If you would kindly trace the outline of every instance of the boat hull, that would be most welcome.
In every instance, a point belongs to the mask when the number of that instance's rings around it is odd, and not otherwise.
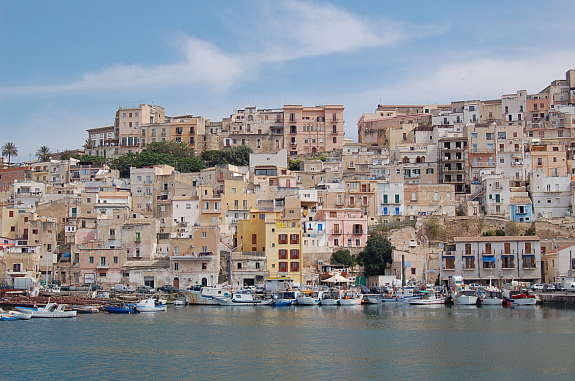
[[[321,301],[321,305],[338,305],[340,300],[338,299],[322,299]]]
[[[345,306],[354,305],[361,305],[362,301],[362,299],[358,298],[356,299],[342,299],[339,301],[339,305]]]
[[[473,296],[464,295],[460,296],[456,296],[453,301],[455,305],[476,305],[478,300],[478,296]]]
[[[296,299],[298,305],[318,305],[320,304],[320,300],[316,298],[310,297],[299,297]]]
[[[499,306],[503,304],[503,299],[499,298],[484,298],[482,299],[481,300],[481,304],[484,305],[499,305]]]
[[[440,305],[445,304],[445,300],[443,299],[423,300],[413,299],[408,302],[411,305]]]

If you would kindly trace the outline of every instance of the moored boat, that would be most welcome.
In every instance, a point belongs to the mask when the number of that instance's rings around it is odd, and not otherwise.
[[[299,292],[295,291],[285,291],[274,294],[272,301],[272,305],[275,307],[283,307],[290,306],[296,302],[299,295]]]
[[[499,290],[493,289],[479,289],[478,293],[480,300],[481,305],[485,305],[487,306],[492,305],[496,305],[501,306],[503,302],[502,294]]]
[[[225,298],[216,298],[218,305],[225,306],[250,306],[267,305],[271,303],[271,301],[256,298],[254,294],[251,290],[240,290],[240,291],[233,293],[231,297]]]
[[[202,287],[198,289],[189,290],[184,293],[186,300],[188,304],[207,305],[218,305],[216,298],[228,298],[232,296],[232,293],[227,289],[220,287]]]
[[[339,301],[339,305],[345,306],[352,305],[359,305],[362,303],[363,299],[363,295],[354,291],[345,291],[341,299]]]
[[[151,298],[149,298],[141,301],[136,304],[135,307],[137,311],[142,313],[149,312],[156,312],[167,311],[167,306],[164,304],[159,303],[155,299]]]
[[[442,296],[431,291],[419,291],[419,298],[414,298],[409,300],[408,303],[411,305],[436,305],[445,304],[445,297]]]
[[[130,314],[139,312],[136,309],[134,304],[123,304],[121,305],[108,305],[103,307],[103,310],[109,313],[118,314]]]
[[[77,316],[77,311],[66,311],[67,305],[63,304],[52,303],[48,303],[45,307],[15,307],[16,310],[24,313],[32,315],[32,318],[72,318]]]
[[[504,300],[505,302],[514,306],[531,306],[536,305],[537,301],[536,296],[532,293],[526,290],[523,291],[519,290],[506,290],[503,292]]]
[[[478,301],[478,297],[476,291],[467,289],[465,289],[456,293],[453,297],[453,303],[456,305],[477,305]]]
[[[327,305],[338,305],[341,298],[341,291],[337,290],[332,290],[332,291],[324,293],[321,298],[320,303],[322,306]]]
[[[87,305],[75,305],[71,307],[73,308],[71,309],[78,311],[78,313],[83,314],[97,313],[101,311],[99,306]]]
[[[322,291],[310,291],[308,292],[302,292],[296,299],[298,305],[319,305],[321,301],[321,298],[324,292]]]
[[[382,296],[379,294],[364,294],[364,296],[363,303],[368,304],[381,304],[382,302]]]

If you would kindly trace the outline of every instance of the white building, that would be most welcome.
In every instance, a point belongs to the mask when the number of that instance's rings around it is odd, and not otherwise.
[[[546,177],[541,169],[537,169],[532,172],[530,188],[535,216],[537,218],[541,217],[548,218],[564,217],[570,215],[570,210],[571,194],[570,187],[571,179],[569,176],[559,177]]]

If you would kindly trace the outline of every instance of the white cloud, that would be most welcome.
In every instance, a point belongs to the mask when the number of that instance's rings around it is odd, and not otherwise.
[[[399,24],[380,20],[376,23],[361,18],[348,11],[329,4],[311,3],[295,0],[272,4],[266,9],[262,8],[259,15],[255,14],[247,21],[262,20],[255,29],[257,39],[254,47],[250,47],[250,52],[225,52],[210,42],[191,37],[184,38],[181,44],[182,58],[180,62],[147,66],[135,64],[115,64],[97,71],[83,74],[80,79],[62,84],[5,87],[0,87],[0,97],[23,94],[58,93],[106,90],[117,90],[167,87],[177,85],[195,85],[217,90],[225,90],[257,71],[262,65],[316,56],[338,53],[346,53],[366,48],[388,46],[402,40],[407,35]]]

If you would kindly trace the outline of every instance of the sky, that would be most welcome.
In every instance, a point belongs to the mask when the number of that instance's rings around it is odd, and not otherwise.
[[[456,1],[314,1],[292,0],[185,1],[153,2],[128,0],[87,2],[55,1],[0,2],[0,33],[3,37],[0,59],[0,145],[12,140],[19,149],[19,161],[30,160],[40,145],[47,145],[54,151],[81,147],[87,136],[84,130],[112,124],[117,107],[149,103],[164,106],[168,115],[187,114],[201,115],[213,120],[228,116],[236,109],[252,105],[262,108],[280,107],[284,104],[343,104],[346,108],[346,135],[355,139],[357,135],[356,123],[362,113],[372,112],[381,103],[440,103],[468,99],[491,99],[522,89],[534,94],[556,79],[564,79],[566,69],[575,68],[575,26],[570,19],[575,12],[575,0],[518,1],[506,0],[476,2]]]

